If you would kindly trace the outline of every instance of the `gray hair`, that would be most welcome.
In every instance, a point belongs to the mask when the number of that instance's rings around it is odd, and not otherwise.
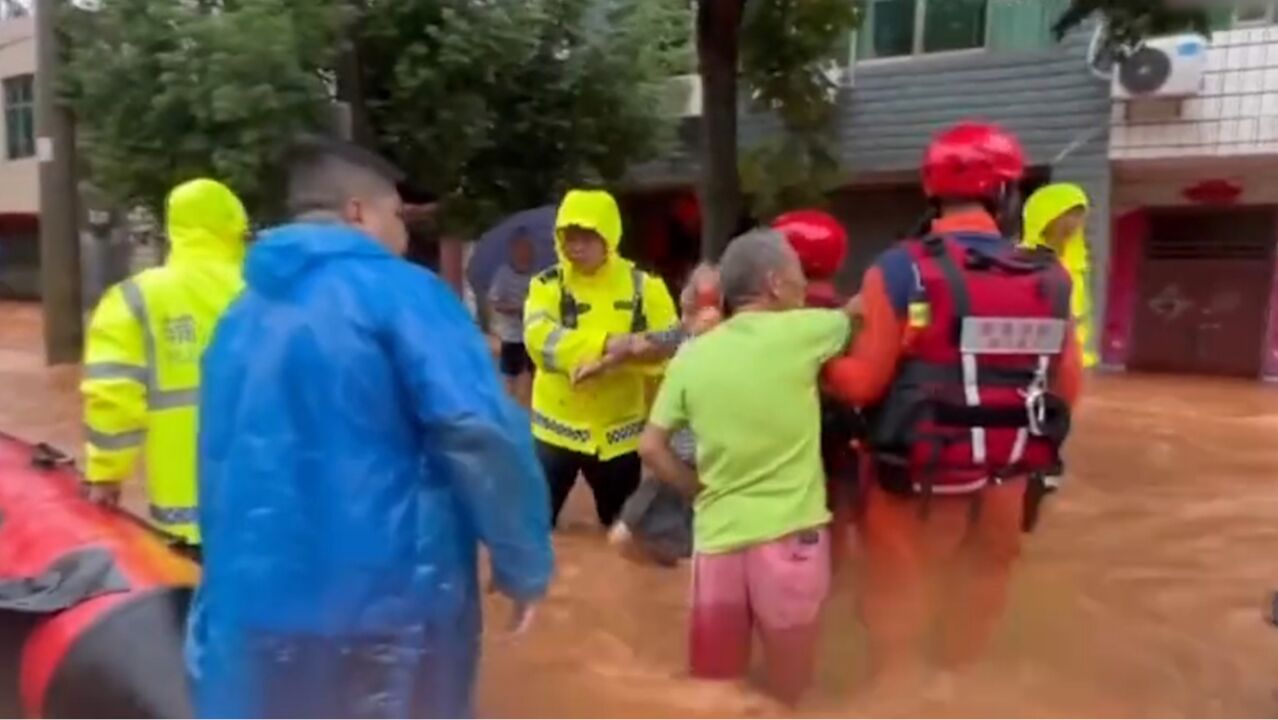
[[[720,263],[720,282],[726,310],[730,313],[765,293],[768,274],[782,271],[788,263],[797,262],[797,256],[782,234],[774,230],[761,228],[753,230],[733,240],[729,245]]]

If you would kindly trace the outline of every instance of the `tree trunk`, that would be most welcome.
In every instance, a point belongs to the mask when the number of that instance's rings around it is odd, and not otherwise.
[[[40,72],[36,74],[36,127],[39,141],[40,231],[40,269],[46,362],[50,365],[74,363],[81,359],[83,344],[83,309],[81,305],[81,280],[78,193],[76,178],[75,134],[72,114],[58,96],[62,56],[55,20],[62,7],[62,0],[41,0],[35,13],[37,62]]]
[[[342,46],[336,62],[336,97],[339,102],[345,103],[348,114],[350,136],[346,139],[370,149],[376,149],[376,137],[372,129],[363,84],[363,74],[359,53],[359,46],[356,40],[358,36],[358,25],[361,21],[361,10],[358,2],[351,1],[347,10],[347,14],[344,19]]]
[[[702,140],[700,150],[702,223],[702,256],[708,260],[717,261],[736,231],[742,208],[742,200],[738,168],[737,115],[737,96],[739,33],[744,0],[700,0],[697,4],[697,44],[702,92]]]

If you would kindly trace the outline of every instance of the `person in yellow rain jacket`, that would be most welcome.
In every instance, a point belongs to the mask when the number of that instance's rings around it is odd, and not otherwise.
[[[1052,249],[1062,261],[1072,280],[1071,310],[1074,317],[1079,346],[1082,350],[1084,367],[1094,367],[1099,360],[1094,345],[1094,324],[1090,294],[1090,276],[1089,253],[1084,234],[1084,229],[1090,204],[1086,193],[1077,185],[1069,183],[1055,183],[1044,186],[1030,196],[1023,209],[1023,244],[1030,247],[1046,246]]]
[[[565,196],[558,210],[555,234],[559,263],[533,279],[525,306],[525,345],[537,368],[532,395],[532,427],[540,460],[551,491],[552,522],[556,521],[579,472],[593,490],[599,521],[609,528],[640,481],[641,465],[637,452],[648,409],[646,387],[660,365],[650,358],[655,344],[672,350],[678,343],[651,341],[654,333],[677,332],[678,317],[670,293],[661,278],[643,272],[618,254],[623,225],[617,203],[607,191],[574,189]]]
[[[137,274],[109,290],[98,305],[88,329],[82,386],[87,451],[86,483],[90,497],[101,504],[118,504],[123,483],[134,474],[140,454],[144,456],[151,524],[194,552],[200,541],[196,518],[197,481],[196,452],[201,356],[221,315],[243,287],[242,268],[249,228],[245,207],[228,187],[210,179],[199,179],[177,186],[168,197],[166,217],[171,253],[165,265]]]

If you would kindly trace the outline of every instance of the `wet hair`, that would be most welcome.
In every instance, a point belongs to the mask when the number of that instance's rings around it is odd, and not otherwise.
[[[293,217],[317,213],[339,213],[351,198],[378,198],[397,194],[397,184],[404,180],[404,174],[391,163],[375,153],[348,142],[319,136],[303,136],[292,145],[286,158],[287,176],[287,208]]]
[[[774,230],[761,228],[750,231],[738,237],[730,243],[719,264],[720,284],[725,309],[729,315],[751,301],[760,297],[766,290],[766,284],[769,274],[781,271],[788,263],[797,262],[797,256],[782,234]]]

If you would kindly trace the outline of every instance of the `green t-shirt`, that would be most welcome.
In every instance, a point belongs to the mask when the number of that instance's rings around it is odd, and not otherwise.
[[[748,312],[732,317],[716,329],[688,344],[671,362],[649,419],[655,425],[670,431],[689,426],[696,438],[698,474],[703,490],[696,499],[694,529],[696,550],[705,553],[726,552],[829,522],[820,452],[819,374],[822,364],[842,351],[849,341],[850,323],[844,312],[833,310],[796,310],[783,312]]]

